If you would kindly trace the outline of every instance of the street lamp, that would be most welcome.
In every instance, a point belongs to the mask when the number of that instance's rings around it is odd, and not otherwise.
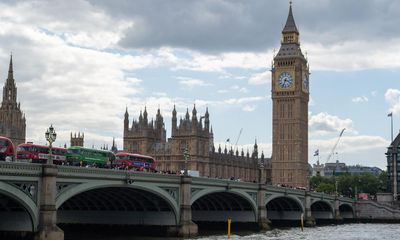
[[[53,164],[52,157],[52,144],[56,139],[56,133],[53,126],[52,127],[52,123],[51,126],[46,130],[45,137],[46,139],[49,143],[49,155],[48,164]]]
[[[188,168],[187,163],[189,155],[187,147],[187,145],[184,150],[184,154],[183,152],[185,163],[184,176],[188,176]]]

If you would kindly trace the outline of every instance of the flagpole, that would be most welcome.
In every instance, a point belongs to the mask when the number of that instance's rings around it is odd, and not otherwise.
[[[393,142],[393,113],[391,113],[390,117],[391,115],[391,142]]]

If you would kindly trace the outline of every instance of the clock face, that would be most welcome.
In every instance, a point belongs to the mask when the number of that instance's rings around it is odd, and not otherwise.
[[[280,74],[278,80],[279,86],[284,89],[290,88],[293,84],[293,79],[289,72],[284,72]]]
[[[309,91],[309,75],[306,73],[304,73],[303,78],[303,90],[307,92]]]

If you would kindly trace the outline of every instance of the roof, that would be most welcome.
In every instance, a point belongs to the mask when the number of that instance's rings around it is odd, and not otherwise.
[[[282,33],[287,33],[294,32],[299,33],[295,23],[292,11],[292,7],[290,4],[288,17],[284,28],[282,31]]]
[[[389,148],[388,152],[389,152],[391,148],[392,150],[393,153],[397,153],[398,151],[399,146],[400,148],[400,133],[399,133],[390,145]]]

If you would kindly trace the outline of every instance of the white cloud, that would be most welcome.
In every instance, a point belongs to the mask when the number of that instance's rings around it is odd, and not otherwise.
[[[217,92],[221,94],[226,93],[229,91],[225,89],[221,89],[217,91]]]
[[[385,94],[385,99],[390,105],[390,107],[389,112],[393,112],[394,115],[400,115],[400,90],[398,89],[388,89]]]
[[[179,83],[189,88],[190,89],[197,87],[201,87],[208,86],[212,85],[210,83],[206,83],[204,80],[196,79],[185,77],[177,77],[177,79],[180,79]]]
[[[358,97],[352,98],[352,102],[357,103],[361,103],[368,102],[368,98],[365,96],[360,96],[362,97]]]
[[[167,93],[163,92],[154,92],[152,93],[154,96],[165,97],[167,96]]]
[[[313,71],[314,70],[353,71],[358,70],[382,68],[396,68],[400,67],[400,56],[396,53],[400,52],[400,42],[398,38],[391,39],[387,39],[385,43],[385,51],[382,51],[382,42],[368,39],[368,41],[360,40],[353,40],[343,41],[333,44],[326,44],[315,42],[303,41],[302,49],[306,49],[308,53],[310,65]],[[316,32],[314,33],[302,33],[309,35],[309,39],[313,39],[313,34],[320,34]],[[343,61],[343,59],[352,59],[352,61]]]
[[[266,65],[265,60],[273,54],[269,52],[262,53],[244,52],[223,53],[216,55],[206,54],[194,51],[188,50],[178,49],[174,49],[185,52],[186,57],[178,59],[175,69],[183,69],[195,71],[214,72],[225,72],[225,69],[232,68],[249,69],[253,70],[264,69]]]
[[[316,115],[312,115],[309,120],[309,130],[311,135],[319,135],[321,136],[326,135],[331,133],[335,133],[339,134],[342,129],[346,127],[346,132],[349,132],[356,133],[353,129],[353,121],[350,119],[340,119],[339,117],[331,115],[325,112],[321,112]]]
[[[237,91],[241,93],[247,93],[248,91],[248,89],[244,87],[241,87],[237,85],[233,85],[232,87],[231,85],[231,89]]]
[[[265,71],[265,72],[254,74],[249,78],[248,83],[251,85],[260,85],[269,84],[271,81],[271,72],[269,71]]]
[[[256,106],[254,105],[247,105],[243,106],[242,110],[246,112],[253,112],[256,108]]]
[[[131,84],[137,86],[138,84],[139,86],[142,81],[143,80],[139,79],[130,77],[124,79],[126,80],[126,81]]]
[[[256,97],[252,97],[236,98],[232,98],[225,100],[224,99],[224,103],[229,104],[239,104],[255,102],[264,100],[266,98],[264,97],[258,96]]]

